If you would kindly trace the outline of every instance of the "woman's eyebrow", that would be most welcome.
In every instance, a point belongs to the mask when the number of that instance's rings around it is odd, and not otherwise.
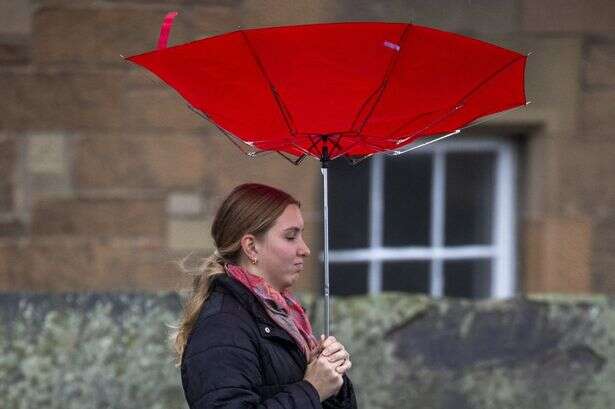
[[[284,231],[296,231],[294,232],[300,231],[304,231],[304,228],[300,228],[296,226],[294,226],[284,229]]]

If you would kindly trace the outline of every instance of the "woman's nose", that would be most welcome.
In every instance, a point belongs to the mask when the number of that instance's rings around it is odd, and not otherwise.
[[[303,239],[302,240],[302,246],[300,250],[300,253],[301,255],[306,257],[310,255],[310,250],[309,248]]]

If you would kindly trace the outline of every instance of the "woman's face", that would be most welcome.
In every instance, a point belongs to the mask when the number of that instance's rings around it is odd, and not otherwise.
[[[297,205],[292,204],[287,206],[283,212],[276,220],[273,226],[261,238],[256,240],[256,245],[258,256],[257,268],[271,285],[281,291],[293,285],[304,267],[304,258],[310,255],[310,251],[303,239],[304,224],[300,210]]]

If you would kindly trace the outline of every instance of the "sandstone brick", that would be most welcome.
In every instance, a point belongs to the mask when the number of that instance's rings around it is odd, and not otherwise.
[[[158,132],[163,131],[205,132],[213,127],[209,122],[188,108],[187,103],[174,90],[167,86],[154,86],[147,88],[127,89],[125,96],[125,103],[126,109],[123,113],[124,130],[135,132],[153,130]]]
[[[133,136],[127,137],[86,137],[78,141],[76,151],[76,183],[79,189],[144,188],[191,188],[201,185],[205,177],[205,173],[208,168],[206,154],[209,149],[204,138],[178,136],[152,137]],[[109,166],[109,161],[113,161],[113,166]]]
[[[5,65],[22,65],[28,63],[30,60],[30,50],[28,45],[21,43],[15,43],[3,41],[0,38],[0,66]]]
[[[32,20],[31,16],[32,10],[32,4],[30,1],[16,0],[3,0],[2,5],[2,13],[0,13],[0,34],[25,35],[29,34],[31,30]]]
[[[216,248],[210,234],[211,220],[174,220],[170,219],[168,223],[168,234],[167,239],[168,247],[172,250],[206,249],[212,251]]]
[[[584,63],[584,74],[585,82],[590,86],[611,86],[615,85],[615,41],[605,43],[591,43],[589,46],[589,50],[587,59]]]
[[[92,276],[87,276],[87,272],[91,270],[91,255],[85,242],[78,242],[62,240],[58,241],[34,241],[28,244],[23,243],[15,248],[9,268],[12,276],[11,291],[80,291],[88,288],[87,282]]]
[[[583,93],[583,100],[582,112],[583,138],[607,137],[609,138],[615,135],[615,117],[613,114],[613,106],[615,106],[615,90],[607,90],[590,91]]]
[[[44,7],[38,10],[34,18],[35,48],[34,52],[35,60],[38,64],[56,63],[73,63],[85,65],[109,64],[119,66],[127,65],[119,55],[130,56],[155,49],[161,24],[170,7],[150,4],[145,7],[136,5],[117,5],[113,7],[101,8],[96,6],[76,8],[74,4],[57,7]],[[192,41],[213,33],[217,34],[234,29],[237,26],[233,9],[222,5],[181,6],[176,4],[172,9],[180,13],[176,19],[169,41],[169,45]]]
[[[0,238],[12,238],[24,235],[26,231],[26,229],[23,222],[20,221],[15,218],[6,219],[2,218],[4,219],[0,219]]]
[[[11,252],[12,246],[0,244],[0,291],[4,292],[8,291],[11,287],[12,278],[10,274],[9,266],[11,257]]]
[[[410,2],[401,0],[382,2],[377,2],[366,0],[343,0],[345,1],[329,2],[337,6],[335,12],[336,20],[353,20],[364,21],[374,20],[408,22],[425,25],[456,32],[493,32],[497,33],[518,31],[519,25],[519,9],[518,0],[507,0],[494,2],[486,0],[472,1],[471,3],[452,0],[438,1],[437,3],[424,1]]]
[[[150,291],[175,290],[189,284],[188,277],[179,273],[172,264],[173,258],[156,243],[136,241],[97,239],[78,239],[66,237],[58,237],[51,239],[39,238],[16,245],[0,245],[0,289],[10,291],[72,292],[77,291]]]
[[[17,146],[15,138],[3,137],[0,136],[0,213],[13,211],[13,177],[15,169],[17,156]]]
[[[592,249],[592,271],[594,279],[594,291],[600,293],[607,293],[611,294],[615,293],[615,276],[612,271],[615,271],[615,217],[611,217],[600,220],[595,220],[593,226]]]
[[[164,233],[164,202],[160,200],[123,200],[119,199],[99,200],[60,200],[42,201],[37,203],[33,212],[32,225],[32,234],[37,235],[65,235],[88,236],[115,236],[162,237]]]
[[[589,293],[592,289],[592,279],[590,266],[591,254],[591,224],[587,218],[550,218],[538,221],[526,222],[523,229],[524,233],[524,291],[530,293],[558,292],[565,293]]]
[[[106,72],[70,73],[66,72],[29,74],[5,72],[0,78],[0,129],[41,130],[47,132],[83,129],[99,129],[103,130],[118,129],[121,125],[121,107],[119,103],[122,89],[122,77],[116,73]]]
[[[594,142],[577,141],[562,145],[559,160],[561,164],[559,190],[559,203],[561,210],[570,214],[584,214],[603,219],[615,215],[615,186],[613,182],[615,175],[615,165],[613,161],[613,153],[615,149],[615,142],[608,141]]]
[[[67,145],[66,138],[61,135],[37,134],[39,135],[32,135],[28,138],[27,155],[27,167],[29,172],[34,173],[43,173],[62,174],[66,172],[66,164],[68,160]]]
[[[592,0],[583,2],[572,0],[548,0],[542,1],[522,0],[522,28],[527,31],[546,32],[590,32],[611,31],[615,29],[615,3],[609,0]]]
[[[203,211],[204,205],[202,196],[198,193],[180,192],[174,192],[167,197],[166,212],[173,216],[194,216],[199,214]]]
[[[255,27],[284,25],[312,23],[317,22],[335,21],[336,17],[336,2],[324,0],[296,0],[291,3],[281,3],[275,0],[244,0],[241,3],[238,13],[241,19],[241,25],[248,28]]]
[[[168,252],[164,251],[159,247],[146,245],[125,243],[126,244],[94,243],[94,250],[97,276],[102,277],[96,289],[144,291],[176,290],[187,284],[187,277],[176,271]]]

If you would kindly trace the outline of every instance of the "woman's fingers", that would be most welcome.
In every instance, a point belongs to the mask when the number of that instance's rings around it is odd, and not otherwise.
[[[351,360],[347,359],[342,364],[337,367],[336,366],[336,371],[341,374],[343,374],[349,369],[353,366],[352,365]]]
[[[329,362],[335,362],[349,358],[349,354],[342,348],[336,352],[327,356]]]
[[[323,352],[324,356],[328,356],[337,352],[340,350],[344,350],[344,349],[343,345],[336,340],[335,337],[331,336],[325,340],[322,345],[323,347]]]

